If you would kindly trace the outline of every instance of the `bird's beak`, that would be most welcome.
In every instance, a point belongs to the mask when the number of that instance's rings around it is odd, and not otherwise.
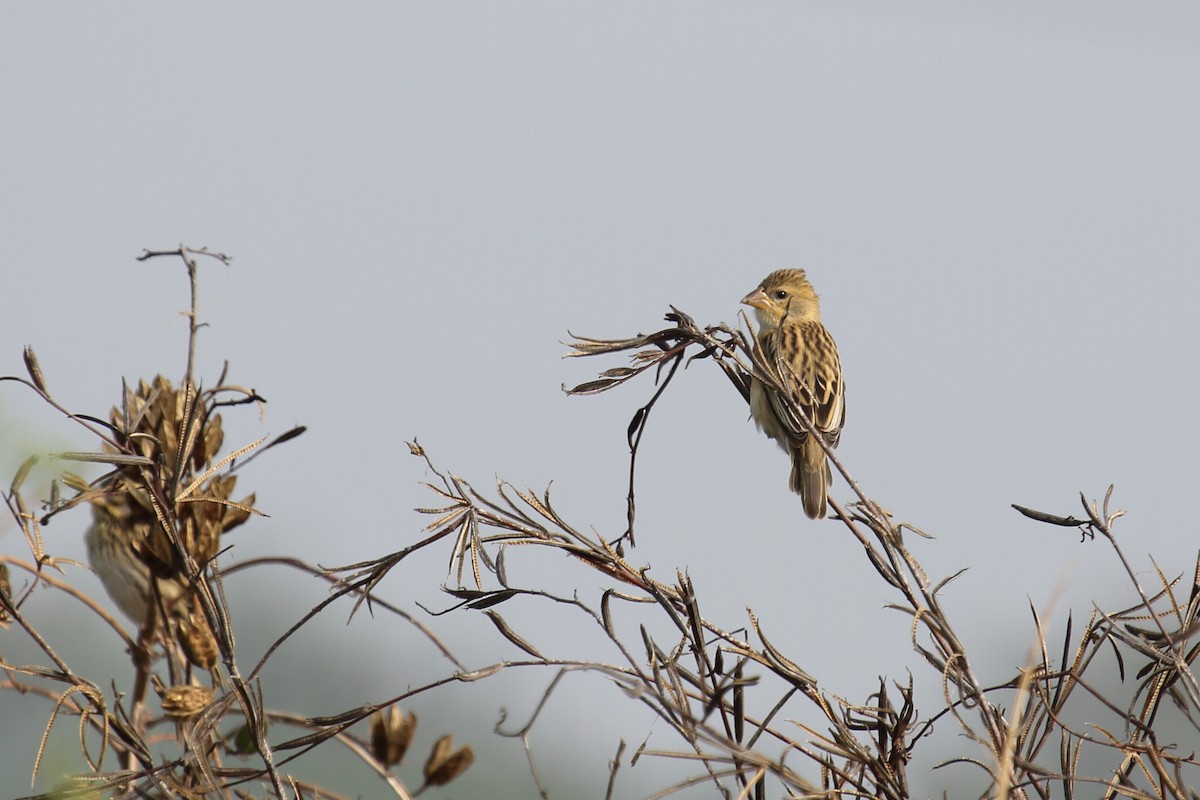
[[[761,287],[754,290],[742,299],[741,303],[758,309],[766,310],[769,306],[769,298]]]

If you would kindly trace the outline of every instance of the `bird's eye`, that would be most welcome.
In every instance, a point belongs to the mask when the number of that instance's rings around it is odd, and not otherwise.
[[[784,290],[778,290],[773,293],[775,298],[778,300],[782,300],[786,298],[789,294]]]

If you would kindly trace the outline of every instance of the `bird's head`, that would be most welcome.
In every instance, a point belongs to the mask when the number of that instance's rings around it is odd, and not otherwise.
[[[755,290],[742,299],[742,303],[754,308],[759,325],[764,329],[774,329],[785,317],[790,321],[820,321],[819,299],[802,269],[785,269],[773,272],[764,279]]]

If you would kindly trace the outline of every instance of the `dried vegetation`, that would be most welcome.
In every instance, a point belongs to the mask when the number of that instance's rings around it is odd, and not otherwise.
[[[406,698],[530,667],[546,671],[544,698],[525,725],[498,734],[519,740],[528,759],[530,786],[510,789],[552,797],[530,738],[541,711],[568,672],[590,674],[623,702],[648,709],[676,734],[673,748],[612,746],[607,797],[622,797],[623,770],[649,756],[688,762],[690,776],[653,796],[695,792],[720,797],[909,798],[909,762],[935,725],[958,731],[961,754],[943,765],[987,775],[983,797],[1194,798],[1199,779],[1192,745],[1159,736],[1164,715],[1195,733],[1200,691],[1192,671],[1200,598],[1200,563],[1180,579],[1159,572],[1155,591],[1143,590],[1113,530],[1122,512],[1082,497],[1079,518],[1014,507],[1027,517],[1104,542],[1129,573],[1129,608],[1112,612],[1093,609],[1085,624],[1069,623],[1061,641],[1051,643],[1035,610],[1031,625],[1032,653],[1006,682],[987,686],[941,590],[954,577],[930,577],[906,544],[921,531],[896,519],[864,492],[832,451],[829,456],[853,496],[844,504],[831,500],[834,521],[862,546],[864,572],[881,581],[925,668],[898,680],[881,678],[876,691],[854,703],[767,638],[789,620],[772,608],[748,612],[747,619],[715,620],[702,614],[702,590],[681,570],[666,578],[630,563],[636,518],[635,483],[638,446],[657,402],[687,362],[716,365],[745,398],[751,372],[782,390],[781,365],[768,363],[750,336],[722,325],[703,327],[673,308],[662,331],[619,340],[574,339],[572,357],[629,357],[569,392],[590,395],[653,379],[647,400],[627,429],[631,451],[626,530],[611,540],[568,521],[548,496],[502,481],[488,494],[436,465],[416,441],[408,446],[432,474],[428,523],[412,545],[376,559],[326,570],[287,561],[330,585],[329,597],[303,615],[248,671],[239,661],[221,577],[255,564],[223,567],[224,535],[257,514],[253,493],[235,501],[236,467],[302,432],[302,428],[222,454],[221,410],[265,401],[255,391],[225,383],[202,390],[192,374],[195,318],[187,368],[178,387],[161,377],[127,389],[107,419],[69,412],[54,400],[32,350],[26,350],[26,377],[10,377],[97,438],[97,451],[59,457],[103,464],[109,471],[92,482],[66,473],[38,511],[21,495],[29,463],[13,479],[4,499],[27,541],[31,560],[0,556],[0,624],[25,630],[45,656],[41,665],[16,665],[0,659],[1,687],[46,698],[46,728],[77,720],[82,769],[45,797],[93,796],[146,797],[337,796],[288,774],[290,758],[335,739],[347,747],[400,798],[451,783],[471,765],[475,753],[444,734],[432,745],[420,777],[407,783],[396,769],[413,744],[418,720],[397,705]],[[309,718],[263,707],[260,675],[264,664],[294,632],[337,601],[386,611],[417,627],[455,666],[444,678],[336,716]],[[122,529],[155,587],[147,603],[117,603],[138,624],[135,636],[71,583],[74,566],[44,551],[41,525],[81,504],[92,507],[93,524]],[[446,549],[458,613],[484,613],[500,638],[527,656],[470,669],[444,646],[420,613],[394,607],[375,594],[409,556],[428,547]],[[79,674],[56,653],[54,630],[33,628],[23,610],[44,591],[65,591],[125,638],[136,679],[130,696],[110,691],[111,679]],[[516,597],[567,609],[617,656],[611,662],[550,658],[500,612]],[[532,546],[563,553],[574,585],[602,588],[565,594],[509,582],[505,564]],[[195,289],[197,258],[224,256],[182,248],[144,255],[181,257]],[[1117,693],[1090,678],[1102,665],[1115,665],[1121,680]],[[937,707],[917,708],[917,686],[937,687]]]

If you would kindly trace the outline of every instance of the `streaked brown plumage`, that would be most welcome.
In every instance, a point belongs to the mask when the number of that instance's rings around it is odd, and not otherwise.
[[[845,417],[844,386],[837,347],[821,321],[818,297],[802,269],[786,269],[772,272],[741,302],[754,308],[759,326],[757,338],[767,360],[778,368],[781,381],[831,448],[837,446]],[[787,405],[776,393],[755,377],[752,381],[750,400],[752,417],[759,428],[788,452],[792,460],[790,488],[802,497],[805,513],[812,519],[825,517],[832,475],[825,452],[819,443],[787,409]]]

